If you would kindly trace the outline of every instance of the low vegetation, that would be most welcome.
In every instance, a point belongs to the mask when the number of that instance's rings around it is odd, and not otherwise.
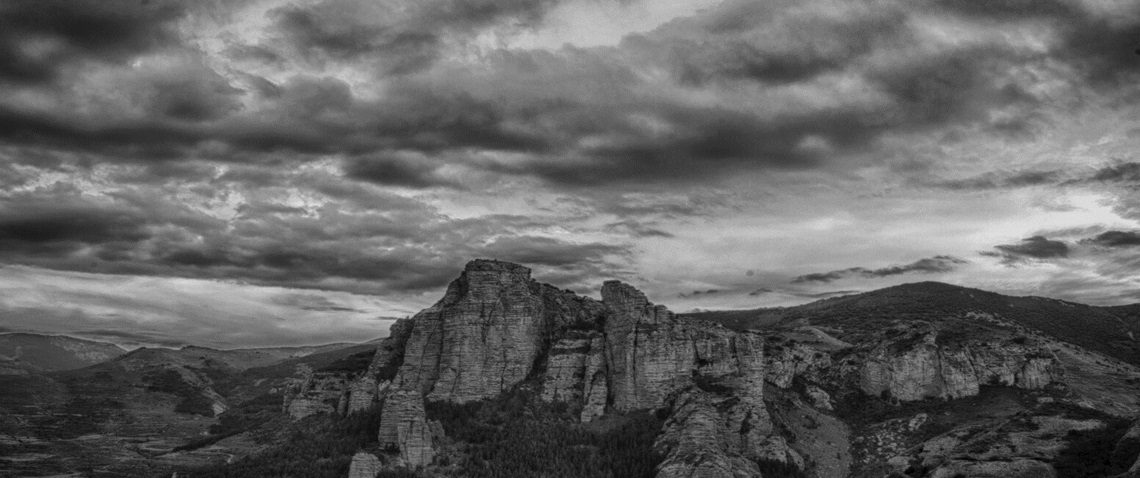
[[[203,395],[201,390],[185,381],[176,370],[164,370],[143,376],[149,390],[171,394],[182,399],[175,405],[174,412],[200,415],[209,417],[214,415],[211,401]]]
[[[474,478],[543,476],[553,478],[627,478],[652,477],[662,457],[652,450],[653,439],[660,430],[662,421],[653,413],[639,412],[627,414],[605,428],[580,424],[564,404],[547,404],[522,391],[514,391],[494,399],[464,404],[430,403],[427,410],[429,419],[440,420],[448,437],[466,443],[467,452],[458,465],[468,477]]]
[[[376,445],[380,414],[379,406],[341,418],[325,415],[313,416],[287,426],[280,434],[277,444],[264,451],[231,463],[178,470],[178,476],[192,478],[292,477],[301,478],[342,478],[347,475],[352,455],[358,451]]]
[[[1126,472],[1136,459],[1136,447],[1118,447],[1131,422],[1121,419],[1108,419],[1104,428],[1082,431],[1071,431],[1065,437],[1066,446],[1058,455],[1053,464],[1060,478],[1108,477]]]

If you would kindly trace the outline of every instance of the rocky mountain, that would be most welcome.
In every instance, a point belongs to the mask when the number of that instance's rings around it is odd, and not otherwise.
[[[385,366],[399,368],[376,398],[384,400],[379,461],[447,476],[439,457],[448,455],[446,426],[433,426],[420,401],[462,403],[493,399],[515,388],[533,389],[539,399],[564,404],[582,423],[649,409],[665,417],[652,446],[662,459],[655,465],[655,477],[724,476],[1056,476],[1073,463],[1067,452],[1083,436],[1114,430],[1140,412],[1140,381],[1135,334],[1140,322],[1115,310],[1040,298],[1018,298],[935,283],[912,284],[785,309],[756,311],[756,321],[737,319],[728,326],[696,316],[676,316],[629,285],[611,280],[602,286],[600,303],[534,281],[522,266],[494,261],[473,261],[450,287],[442,300],[402,325],[403,354],[393,354]],[[1111,472],[1124,473],[1136,460],[1136,449],[1113,461]]]
[[[224,462],[151,468],[193,476],[545,477],[1015,477],[1138,476],[1140,465],[1140,364],[1136,351],[1137,307],[1100,308],[1043,298],[1013,297],[936,283],[911,284],[789,308],[679,316],[654,303],[629,283],[605,281],[598,300],[535,281],[526,266],[478,259],[468,264],[436,304],[410,318],[397,321],[384,341],[331,352],[327,359],[297,358],[243,370],[210,352],[190,351],[147,361],[160,369],[130,368],[137,355],[92,368],[120,367],[144,378],[135,389],[180,383],[210,404],[217,397],[227,409],[201,415],[212,423],[206,436],[155,456],[165,459],[184,453],[225,453]]]
[[[76,369],[107,361],[128,352],[117,345],[59,335],[47,335],[24,333],[0,333],[0,375],[23,374]]]

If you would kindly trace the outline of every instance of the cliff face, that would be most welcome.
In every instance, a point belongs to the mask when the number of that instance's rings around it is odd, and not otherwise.
[[[603,334],[596,331],[569,331],[566,335],[554,342],[549,351],[547,369],[543,379],[542,398],[547,401],[559,401],[581,406],[580,418],[584,423],[604,414],[608,393],[605,356],[605,342]]]
[[[429,400],[443,400],[462,403],[494,396],[526,378],[543,347],[549,332],[556,324],[573,322],[590,316],[591,301],[572,299],[552,288],[542,286],[530,278],[530,270],[518,265],[494,261],[473,261],[449,287],[443,299],[415,316],[405,349],[403,363],[394,381],[398,389],[420,390]]]
[[[733,376],[752,381],[748,391],[758,400],[762,395],[764,366],[762,348],[750,334],[735,332],[713,324],[693,323],[680,320],[664,307],[651,304],[642,293],[631,286],[617,281],[607,281],[602,288],[603,302],[608,310],[604,330],[612,406],[619,411],[660,407],[670,393],[688,386],[699,380]]]
[[[762,456],[785,461],[788,449],[772,436],[772,425],[763,403],[764,361],[761,338],[753,334],[735,332],[717,325],[682,321],[662,306],[654,305],[636,288],[614,280],[603,284],[601,303],[531,280],[529,269],[514,264],[480,260],[469,263],[459,278],[451,283],[443,299],[417,315],[395,335],[406,334],[401,355],[402,361],[387,393],[381,427],[381,442],[399,449],[409,463],[425,463],[431,460],[419,450],[431,448],[424,423],[423,401],[443,400],[460,403],[493,397],[532,377],[540,387],[542,400],[566,402],[577,410],[583,422],[602,416],[608,407],[620,411],[666,408],[673,395],[698,386],[735,390],[730,404],[711,409],[719,428],[742,430],[726,442],[732,453],[750,459]],[[353,396],[367,394],[373,385],[363,379],[354,386]],[[395,436],[400,422],[411,436],[428,438],[407,441]],[[685,441],[662,441],[663,451]],[[681,427],[687,420],[676,420]]]
[[[380,447],[392,450],[397,450],[401,461],[407,466],[414,468],[428,465],[432,462],[435,452],[431,430],[425,417],[423,396],[418,391],[400,390],[387,395],[382,411],[382,419],[378,433]]]
[[[1031,450],[1058,448],[1046,441],[1047,432],[1014,436],[1012,444],[1029,444],[1020,454],[952,455],[923,459],[926,418],[904,417],[873,424],[849,415],[862,413],[851,401],[868,400],[885,407],[926,399],[954,400],[979,396],[988,385],[1040,394],[1065,376],[1048,344],[996,323],[961,334],[947,328],[952,322],[901,320],[879,330],[856,320],[853,333],[846,324],[814,325],[808,319],[762,332],[731,330],[717,324],[678,317],[628,284],[609,280],[602,285],[600,302],[533,281],[525,266],[481,259],[468,264],[440,301],[411,319],[396,323],[367,373],[350,386],[345,406],[352,411],[383,400],[379,442],[408,466],[428,466],[453,444],[425,416],[425,401],[463,402],[492,398],[521,385],[546,401],[567,403],[584,423],[609,413],[648,409],[668,414],[653,447],[665,457],[657,470],[660,477],[759,476],[762,465],[776,463],[802,470],[809,476],[882,476],[868,462],[921,465],[935,475],[949,472],[1030,474],[1047,469],[1050,455]],[[765,382],[780,390],[766,397]],[[1022,396],[1019,407],[1033,400]]]
[[[875,395],[886,393],[904,402],[932,398],[954,399],[977,395],[981,384],[997,384],[1028,389],[1040,389],[1057,379],[1060,372],[1051,353],[1045,349],[1014,344],[969,343],[953,347],[937,346],[937,332],[923,336],[922,342],[903,352],[891,351],[893,344],[884,344],[875,349],[864,362],[860,372],[860,387],[866,394]]]

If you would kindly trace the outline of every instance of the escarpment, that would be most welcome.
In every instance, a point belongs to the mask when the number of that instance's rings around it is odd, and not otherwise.
[[[860,388],[866,393],[874,395],[883,394],[905,401],[919,400],[927,398],[959,398],[977,395],[982,384],[997,384],[1028,389],[1041,389],[1055,380],[1060,371],[1053,356],[1045,349],[1014,344],[967,343],[952,347],[937,345],[937,331],[924,335],[921,342],[904,351],[892,351],[893,344],[881,344],[867,357],[860,371]]]
[[[1025,331],[993,323],[963,332],[973,318],[892,321],[880,328],[861,321],[812,323],[810,318],[759,330],[734,330],[715,323],[677,316],[629,284],[611,280],[602,284],[599,301],[535,281],[526,266],[480,259],[469,263],[438,302],[410,319],[396,322],[366,373],[347,387],[345,408],[354,412],[381,402],[380,455],[384,462],[443,471],[465,447],[443,434],[443,424],[427,419],[431,402],[462,404],[521,394],[546,402],[565,404],[567,413],[584,423],[646,409],[664,420],[651,444],[662,460],[656,467],[658,477],[761,476],[767,470],[794,470],[809,477],[872,476],[911,469],[915,477],[1002,469],[1003,460],[1030,471],[1048,468],[1062,444],[1050,438],[1049,420],[1031,421],[1004,439],[1026,449],[994,447],[982,454],[973,453],[987,430],[1001,430],[1000,414],[972,416],[952,402],[969,399],[1017,416],[1064,416],[1047,408],[1064,387],[1052,387],[1066,377],[1051,344],[1045,338],[1017,336]],[[912,402],[950,410],[941,414],[906,415]],[[937,447],[952,440],[930,430],[953,430],[954,446]]]
[[[771,437],[773,428],[763,402],[764,362],[761,337],[751,333],[733,331],[718,325],[681,320],[664,307],[650,303],[644,294],[628,284],[610,280],[603,285],[601,302],[534,281],[526,267],[497,261],[476,260],[468,264],[439,302],[397,327],[392,336],[404,336],[402,352],[376,358],[374,368],[390,366],[395,356],[401,362],[387,390],[381,422],[381,442],[398,450],[407,464],[430,463],[431,437],[414,430],[424,429],[423,401],[462,403],[490,398],[528,381],[534,384],[542,400],[567,403],[585,423],[613,410],[619,412],[665,409],[690,400],[676,398],[678,393],[708,394],[701,389],[732,392],[716,401],[724,405],[700,412],[715,414],[719,428],[744,430],[728,441],[730,455],[750,459],[765,453],[785,461],[789,450]],[[353,395],[381,387],[378,373],[372,370],[353,386]],[[690,447],[678,447],[684,440],[665,441],[658,448],[681,462]],[[395,435],[399,422],[412,437],[429,437],[412,443]],[[682,428],[687,420],[674,420]]]
[[[473,261],[449,287],[443,299],[416,315],[404,351],[403,363],[393,382],[398,389],[419,390],[428,399],[462,403],[491,397],[509,389],[527,377],[554,329],[560,326],[596,320],[601,308],[596,302],[540,284],[530,278],[530,270],[522,266],[498,261]]]

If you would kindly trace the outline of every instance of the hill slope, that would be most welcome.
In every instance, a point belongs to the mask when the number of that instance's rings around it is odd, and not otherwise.
[[[998,318],[1136,365],[1140,365],[1140,306],[1100,307],[1041,297],[1017,297],[936,282],[920,282],[891,287],[864,293],[825,299],[796,307],[761,309],[746,311],[719,311],[685,314],[690,318],[717,322],[735,329],[759,329],[806,322],[820,326],[842,326],[850,331],[873,330],[890,322],[902,320],[952,320],[969,316]]]
[[[108,361],[128,352],[115,344],[80,339],[66,336],[23,333],[0,334],[0,374],[22,374],[76,369]]]

